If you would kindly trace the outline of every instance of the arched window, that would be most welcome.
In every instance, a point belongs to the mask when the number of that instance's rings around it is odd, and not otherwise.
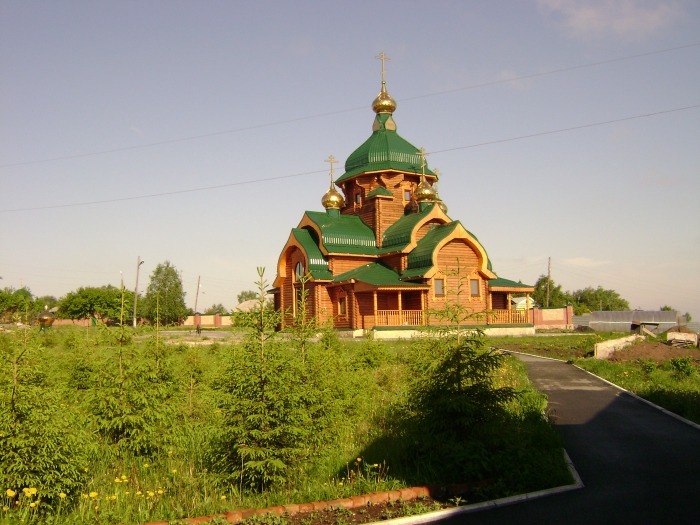
[[[295,274],[294,272],[295,281],[299,281],[305,274],[304,270],[304,266],[302,262],[298,262],[295,267]]]

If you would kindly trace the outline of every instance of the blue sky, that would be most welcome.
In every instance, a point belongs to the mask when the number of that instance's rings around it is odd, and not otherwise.
[[[466,146],[676,109],[700,104],[700,45],[700,4],[692,1],[637,1],[526,0],[509,2],[52,2],[0,2],[0,286],[28,286],[34,294],[60,296],[80,286],[118,284],[121,270],[127,287],[133,287],[137,255],[143,258],[141,291],[157,263],[169,260],[182,272],[189,306],[194,306],[197,277],[201,276],[200,308],[219,302],[234,308],[238,291],[252,288],[256,266],[266,266],[268,279],[273,280],[278,253],[305,210],[321,210],[320,199],[327,188],[327,157],[332,154],[343,161],[370,135],[373,116],[370,106],[380,87],[379,51],[388,53],[387,89],[398,102],[395,118],[401,136],[432,153],[427,161],[442,172],[440,192],[451,213],[483,242],[500,276],[532,283],[545,272],[551,255],[553,279],[567,290],[599,285],[617,290],[635,308],[656,309],[667,303],[700,319],[700,108],[475,147]],[[159,197],[47,209],[36,208],[149,195],[300,174],[307,175]],[[628,59],[538,76],[531,75],[634,56]]]

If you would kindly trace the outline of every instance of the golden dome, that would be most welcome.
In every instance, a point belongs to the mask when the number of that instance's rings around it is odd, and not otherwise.
[[[414,191],[414,197],[418,202],[429,201],[435,201],[437,197],[437,194],[433,187],[427,181],[423,176],[420,183]]]
[[[447,214],[448,212],[448,208],[441,199],[438,198],[437,203],[438,207],[442,210],[443,213]]]
[[[326,192],[322,198],[322,204],[325,209],[339,209],[344,206],[345,202],[343,197],[332,185],[331,188]]]
[[[393,98],[389,95],[386,89],[386,82],[383,81],[381,91],[379,95],[375,99],[372,104],[372,108],[377,114],[382,113],[393,113],[397,107],[396,103]]]

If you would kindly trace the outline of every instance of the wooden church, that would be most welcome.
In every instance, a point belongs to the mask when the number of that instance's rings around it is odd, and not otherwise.
[[[428,323],[428,311],[442,308],[446,300],[456,300],[452,293],[458,286],[455,270],[459,267],[462,292],[457,299],[475,312],[483,313],[475,323],[496,325],[523,325],[531,322],[529,310],[511,310],[510,294],[530,294],[534,287],[498,277],[494,272],[486,251],[477,238],[458,221],[451,219],[435,188],[439,174],[428,167],[423,149],[418,149],[399,135],[393,115],[397,105],[386,89],[384,62],[386,56],[382,54],[382,88],[372,105],[375,114],[371,136],[346,159],[344,173],[334,181],[334,157],[329,157],[331,184],[321,201],[325,212],[306,211],[297,227],[293,228],[279,258],[273,290],[275,308],[289,312],[282,325],[292,322],[302,285],[308,292],[307,309],[324,323],[331,317],[336,328],[358,329],[416,326]]]

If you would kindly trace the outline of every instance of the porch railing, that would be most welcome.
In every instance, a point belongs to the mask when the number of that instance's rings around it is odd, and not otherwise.
[[[424,312],[420,310],[377,310],[374,320],[374,325],[383,326],[418,326],[424,324]],[[492,311],[488,314],[488,318],[482,317],[475,318],[472,323],[476,324],[527,324],[527,314],[525,310],[512,310],[498,309]]]
[[[423,324],[423,312],[420,310],[377,310],[375,324],[382,326],[415,326]]]

